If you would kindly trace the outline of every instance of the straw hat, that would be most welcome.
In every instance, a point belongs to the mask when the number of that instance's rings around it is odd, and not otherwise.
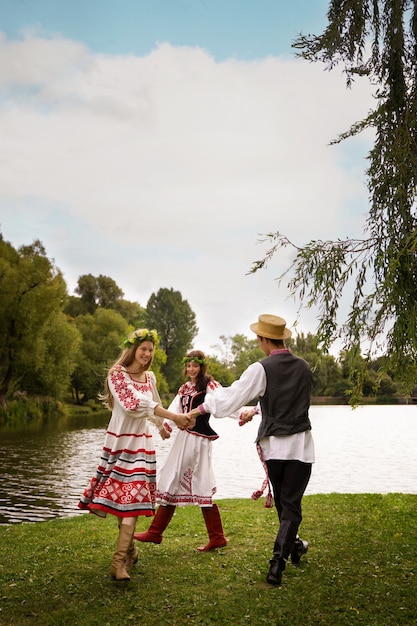
[[[250,325],[250,328],[256,335],[270,339],[281,340],[291,337],[292,333],[289,329],[286,328],[286,321],[280,317],[268,314],[259,315],[258,322]]]

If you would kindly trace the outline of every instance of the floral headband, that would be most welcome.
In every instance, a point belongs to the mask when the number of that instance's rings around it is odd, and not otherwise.
[[[130,348],[133,346],[139,346],[142,342],[147,341],[151,341],[156,347],[159,342],[159,337],[157,331],[154,329],[150,330],[146,329],[137,329],[126,338],[122,341],[121,348]]]
[[[185,365],[188,363],[192,362],[196,363],[200,365],[204,365],[207,364],[207,360],[203,358],[199,358],[195,356],[190,356],[192,357],[184,357],[182,360],[182,364]]]

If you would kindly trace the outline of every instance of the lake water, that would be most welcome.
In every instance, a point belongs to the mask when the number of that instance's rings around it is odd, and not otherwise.
[[[417,406],[394,405],[360,407],[354,410],[346,406],[312,406],[310,412],[316,451],[316,461],[306,494],[329,493],[386,493],[390,492],[417,493],[417,465],[416,461],[417,429]],[[89,479],[94,473],[99,460],[107,419],[101,424],[86,428],[83,423],[85,418],[80,418],[64,429],[46,429],[38,432],[0,433],[0,523],[36,522],[57,517],[66,517],[82,514],[77,508],[77,502]],[[253,491],[260,488],[265,475],[254,445],[258,424],[256,420],[240,428],[234,419],[212,419],[211,424],[221,437],[213,443],[213,466],[217,481],[216,499],[241,497],[249,499]],[[162,463],[173,440],[162,441],[156,433],[155,439],[158,465]]]

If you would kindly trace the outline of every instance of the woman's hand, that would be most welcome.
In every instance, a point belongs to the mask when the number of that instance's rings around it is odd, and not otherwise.
[[[188,428],[192,429],[195,425],[196,421],[196,416],[193,416],[191,411],[190,413],[186,414],[188,419]]]
[[[170,418],[171,420],[175,422],[177,426],[180,430],[184,430],[189,427],[190,423],[190,420],[188,414],[174,414],[174,417]]]
[[[170,438],[170,433],[164,426],[159,432],[162,439],[164,440]]]
[[[257,410],[255,409],[247,409],[249,410],[242,411],[239,415],[239,426],[241,426],[251,421],[252,421],[253,417],[257,412]]]

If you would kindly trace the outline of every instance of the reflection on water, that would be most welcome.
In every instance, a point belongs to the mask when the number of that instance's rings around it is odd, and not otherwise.
[[[313,406],[310,413],[316,449],[316,461],[307,493],[381,493],[392,492],[417,493],[417,472],[415,460],[415,443],[417,439],[417,406],[386,406],[361,407],[353,411],[347,406]],[[95,472],[100,456],[108,415],[93,416],[93,422],[86,425],[86,416],[75,418],[63,426],[44,429],[40,432],[0,432],[0,523],[34,522],[59,517],[67,517],[85,513],[77,509],[78,500],[89,479]],[[256,420],[240,428],[234,420],[227,419],[219,420],[212,419],[212,425],[221,437],[213,443],[213,466],[217,481],[217,498],[241,497],[249,498],[253,491],[260,488],[265,475],[254,445],[258,425]],[[164,441],[155,433],[155,443],[159,467],[163,462],[173,439]]]
[[[77,508],[78,501],[89,480],[96,470],[99,461],[106,428],[109,417],[107,413],[99,415],[75,417],[65,424],[59,423],[57,428],[48,427],[36,432],[0,432],[0,523],[35,522],[60,517],[67,517],[85,513]],[[155,429],[155,440],[158,458],[162,458],[161,452],[166,453],[169,443],[162,441]]]

